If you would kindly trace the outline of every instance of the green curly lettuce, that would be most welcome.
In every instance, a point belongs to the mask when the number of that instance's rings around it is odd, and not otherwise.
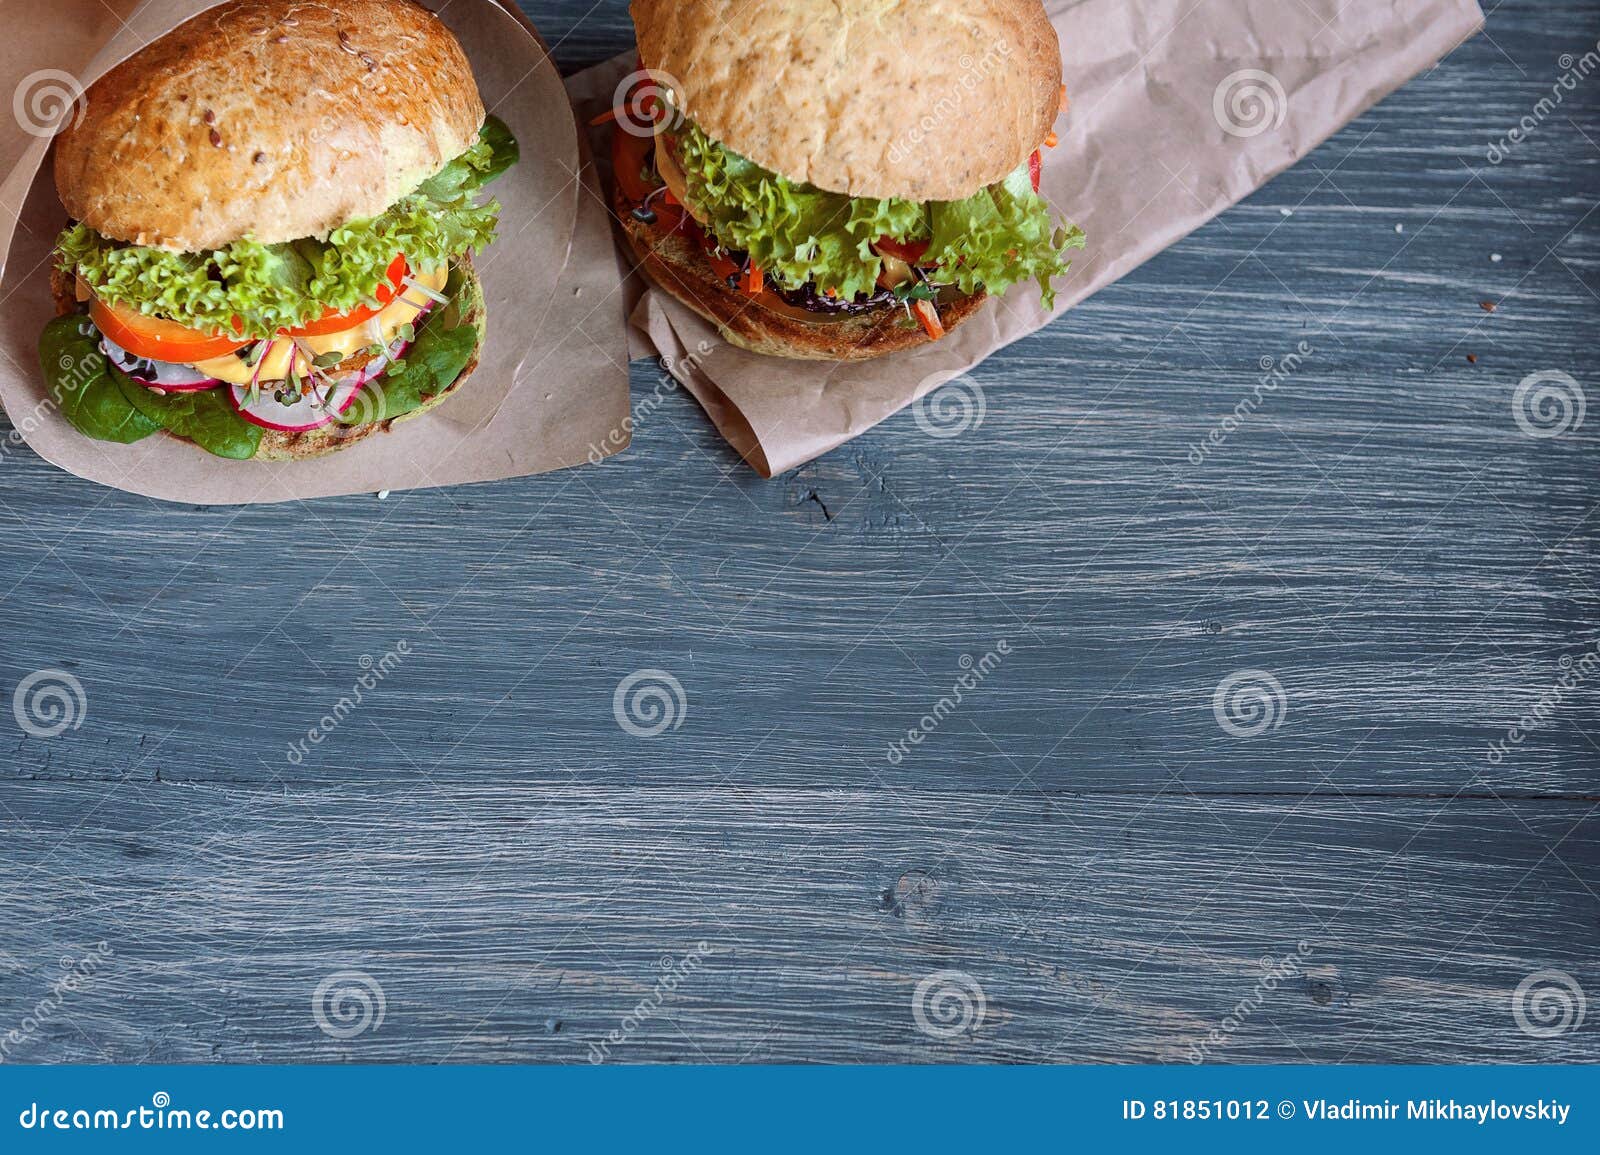
[[[210,332],[227,332],[245,338],[262,338],[320,317],[330,307],[339,312],[377,304],[376,294],[396,253],[404,253],[414,271],[431,272],[468,252],[479,252],[495,239],[500,209],[498,202],[476,203],[478,192],[518,160],[518,144],[504,123],[490,116],[473,146],[380,216],[350,222],[325,236],[267,245],[246,238],[218,250],[194,255],[114,242],[80,222],[69,227],[57,241],[56,261],[63,271],[78,275],[106,302]]]
[[[683,174],[686,192],[722,247],[747,252],[764,274],[787,290],[813,283],[847,297],[873,292],[884,265],[871,243],[884,236],[898,242],[929,241],[928,256],[918,263],[941,266],[940,276],[970,293],[981,287],[999,295],[1021,280],[1037,279],[1047,308],[1054,303],[1052,280],[1068,271],[1067,250],[1084,247],[1083,231],[1055,224],[1044,199],[1033,191],[1026,164],[1001,183],[987,187],[964,201],[918,203],[901,199],[852,198],[791,181],[748,160],[709,137],[692,122],[683,121],[670,133],[674,158]]]
[[[1014,284],[1031,279],[1038,281],[1045,309],[1053,308],[1055,294],[1052,279],[1064,275],[1070,267],[1066,252],[1084,247],[1087,238],[1080,228],[1060,226],[1052,220],[1046,202],[1033,189],[1028,169],[1024,166],[1003,180],[962,201],[930,203],[931,243],[924,260],[937,265],[966,293],[972,293],[980,286],[999,294]]]

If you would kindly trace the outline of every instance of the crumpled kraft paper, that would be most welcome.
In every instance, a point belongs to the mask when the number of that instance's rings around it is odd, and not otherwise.
[[[1052,314],[1042,309],[1036,285],[1020,285],[937,344],[866,363],[791,362],[754,355],[721,341],[714,326],[654,287],[633,287],[631,320],[741,455],[766,477],[817,457],[860,434],[1122,276],[1255,190],[1400,85],[1433,65],[1483,25],[1477,0],[1294,0],[1046,0],[1061,42],[1071,109],[1056,122],[1061,145],[1045,154],[1042,191],[1059,213],[1087,231],[1088,248],[1076,254]],[[567,80],[584,120],[604,110],[636,59],[632,52]],[[957,115],[981,120],[981,110],[958,109]],[[610,127],[591,136],[599,149]]]
[[[112,65],[213,3],[197,0],[55,0],[7,13],[6,37],[0,39],[0,94],[16,94],[12,109],[0,108],[0,305],[0,398],[15,429],[41,456],[82,478],[166,500],[210,504],[247,504],[495,480],[581,464],[624,447],[628,400],[625,307],[607,215],[599,204],[598,183],[554,63],[513,0],[426,0],[464,44],[487,108],[508,122],[522,144],[522,160],[489,190],[504,207],[500,238],[476,262],[487,290],[489,335],[480,366],[454,397],[433,411],[327,457],[287,463],[225,461],[161,433],[127,446],[94,441],[73,430],[48,400],[36,353],[40,331],[53,313],[47,262],[55,235],[66,223],[48,164],[49,133],[68,100]]]

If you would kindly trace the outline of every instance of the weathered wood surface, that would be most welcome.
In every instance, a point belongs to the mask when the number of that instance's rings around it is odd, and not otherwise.
[[[1592,386],[1600,284],[1599,101],[1591,81],[1498,167],[1483,156],[1596,38],[1594,3],[1499,5],[1487,31],[1223,219],[976,373],[990,401],[981,428],[936,442],[906,417],[769,484],[743,469],[681,392],[642,422],[632,450],[601,468],[466,489],[241,510],[168,507],[75,481],[16,448],[0,460],[0,690],[45,667],[69,670],[86,688],[83,725],[50,740],[27,736],[0,710],[0,1034],[34,1014],[68,961],[106,943],[110,959],[4,1057],[10,1060],[583,1060],[655,990],[665,960],[708,950],[611,1060],[1184,1060],[1233,1014],[1244,1021],[1207,1052],[1215,1060],[1600,1060],[1600,733],[1594,680],[1563,691],[1546,720],[1497,764],[1487,753],[1600,639],[1595,422],[1546,440],[1519,432],[1511,397],[1527,373],[1556,368]],[[623,3],[528,5],[569,67],[625,46]],[[1586,1025],[1551,1039],[1518,1029],[1511,994],[1525,976],[1550,967],[1574,976],[1592,1004]],[[946,968],[973,976],[988,1006],[979,1029],[945,1041],[918,1031],[911,1008],[917,982]],[[682,725],[648,740],[626,734],[612,715],[618,681],[644,667],[671,672],[687,696]],[[317,1029],[311,993],[337,970],[366,971],[386,994],[383,1024],[345,1041]],[[1271,672],[1288,703],[1280,727],[1248,739],[1223,732],[1211,708],[1218,682],[1243,669]],[[1302,339],[1315,351],[1198,467],[1189,451]],[[888,748],[1002,639],[1011,650],[922,745],[891,761]],[[325,741],[293,761],[288,747],[403,640],[409,653]],[[1305,943],[1300,972],[1263,992],[1261,964]],[[637,363],[635,391],[655,388],[653,366]]]

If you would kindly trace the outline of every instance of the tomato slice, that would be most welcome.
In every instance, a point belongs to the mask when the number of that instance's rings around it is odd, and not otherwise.
[[[636,136],[618,126],[613,130],[612,154],[614,175],[620,189],[630,202],[642,203],[654,189],[645,183],[642,174],[655,142],[653,138]]]
[[[380,285],[376,292],[378,306],[362,306],[345,313],[338,313],[330,307],[321,318],[296,328],[283,331],[290,336],[317,336],[340,332],[353,327],[375,316],[401,289],[409,270],[404,254],[398,254],[387,269],[387,283]]]
[[[744,276],[741,270],[734,262],[714,248],[709,242],[705,242],[705,250],[707,258],[720,279],[725,282],[731,279],[743,280]]]
[[[1040,190],[1042,173],[1042,151],[1037,149],[1029,156],[1029,172],[1033,189],[1037,194]]]
[[[213,335],[170,320],[153,317],[94,298],[90,305],[90,318],[100,332],[117,345],[138,357],[160,362],[190,364],[226,355],[250,343],[225,334]],[[387,282],[377,289],[378,306],[362,306],[345,314],[328,309],[322,318],[286,332],[289,336],[314,336],[343,331],[375,316],[401,290],[408,270],[404,254],[395,256],[387,271]]]
[[[90,305],[90,318],[94,324],[110,341],[138,357],[154,361],[189,364],[222,356],[240,348],[247,343],[231,336],[209,334],[174,321],[153,317],[94,298]]]
[[[882,254],[897,258],[909,265],[916,265],[929,249],[929,241],[898,242],[883,236],[875,242],[875,248]]]

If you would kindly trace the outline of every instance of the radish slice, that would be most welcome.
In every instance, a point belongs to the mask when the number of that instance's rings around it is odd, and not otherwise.
[[[161,362],[139,357],[118,346],[107,337],[102,336],[101,349],[122,373],[141,384],[161,392],[187,392],[211,389],[221,384],[219,380],[204,376],[189,365]]]
[[[386,355],[374,359],[360,371],[310,389],[293,405],[284,405],[273,396],[277,383],[262,384],[255,402],[249,403],[250,387],[238,385],[230,385],[231,399],[235,410],[247,421],[266,429],[288,432],[307,432],[328,425],[350,409],[362,387],[383,374],[393,356],[401,355],[409,347],[408,343],[396,342]]]
[[[319,428],[332,422],[352,404],[362,384],[355,377],[307,391],[294,405],[284,405],[273,396],[273,386],[262,386],[254,403],[248,401],[250,390],[248,386],[232,385],[230,391],[234,408],[245,420],[266,429],[289,432],[304,432]]]

